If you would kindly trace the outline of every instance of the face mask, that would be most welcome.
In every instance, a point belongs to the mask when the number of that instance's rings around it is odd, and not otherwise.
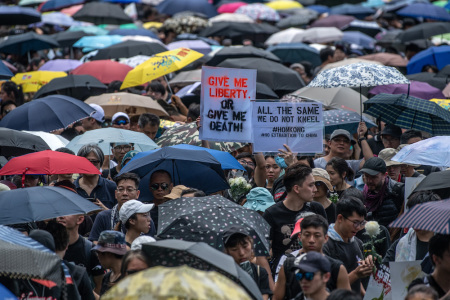
[[[288,167],[287,166],[284,159],[278,156],[275,156],[275,161],[279,167],[284,169]]]

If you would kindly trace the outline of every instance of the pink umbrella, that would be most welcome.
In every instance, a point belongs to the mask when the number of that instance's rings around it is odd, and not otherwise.
[[[242,6],[247,5],[247,3],[243,2],[234,2],[232,3],[227,3],[222,5],[217,9],[218,13],[222,14],[223,13],[234,13],[238,8]]]
[[[128,72],[133,69],[127,65],[113,61],[109,60],[99,60],[95,61],[87,62],[76,68],[70,74],[79,75],[90,75],[96,78],[101,82],[105,84],[108,84],[115,80],[123,81]]]
[[[438,89],[432,86],[427,83],[416,81],[410,81],[409,94],[411,96],[417,97],[419,98],[428,100],[434,98],[443,99],[445,98],[442,92]],[[392,84],[388,85],[378,86],[368,92],[375,95],[383,93],[390,94],[408,94],[408,84]]]
[[[78,4],[80,5],[75,5],[61,10],[61,12],[70,16],[72,16],[82,8],[84,4]]]

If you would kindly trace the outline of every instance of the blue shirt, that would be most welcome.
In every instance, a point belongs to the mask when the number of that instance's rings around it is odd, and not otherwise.
[[[74,182],[75,187],[76,185],[76,190],[79,195],[85,198],[92,198],[99,199],[104,205],[110,209],[116,204],[117,204],[117,200],[115,198],[115,191],[117,187],[115,183],[100,176],[96,187],[92,191],[89,196],[86,191],[81,188],[79,183],[80,177]]]

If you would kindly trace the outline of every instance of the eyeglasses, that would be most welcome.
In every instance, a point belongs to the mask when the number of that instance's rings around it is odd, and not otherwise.
[[[297,272],[295,275],[297,281],[304,279],[308,281],[312,281],[314,277],[315,273],[311,272]]]
[[[245,160],[241,159],[240,161],[239,159],[239,163],[250,166],[250,167],[254,167],[256,165],[252,162],[249,162]]]
[[[117,192],[120,193],[124,193],[126,191],[127,193],[131,193],[137,190],[136,188],[117,188]]]
[[[160,183],[162,184],[156,183],[150,185],[150,188],[155,191],[159,189],[160,187],[162,190],[166,190],[169,189],[169,184],[165,183]]]
[[[100,162],[100,160],[89,160],[89,162],[90,162],[94,165],[98,165]]]
[[[123,151],[127,152],[131,150],[132,147],[128,145],[123,145],[125,146],[115,146],[113,149],[116,151]]]
[[[114,124],[117,125],[124,125],[128,124],[128,121],[126,120],[117,120],[119,121],[115,121]]]
[[[358,221],[353,221],[344,216],[343,217],[353,223],[354,228],[357,229],[358,227],[362,227],[361,228],[365,226],[367,222],[367,221],[364,220],[360,222]]]

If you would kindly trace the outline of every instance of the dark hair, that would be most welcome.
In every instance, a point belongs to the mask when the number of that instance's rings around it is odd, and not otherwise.
[[[329,56],[333,56],[334,55],[334,51],[331,47],[327,47],[323,49],[319,52],[320,59],[322,63],[326,61],[327,61]]]
[[[5,100],[7,101],[2,101],[1,104],[0,114],[3,115],[4,109],[5,107],[9,105],[13,105],[17,107],[17,105],[15,101],[11,100]]]
[[[435,255],[438,257],[442,258],[445,251],[450,251],[450,235],[438,234],[436,234],[430,239],[429,244],[429,255],[431,258],[433,265],[435,265],[435,263],[433,259],[433,255]]]
[[[320,226],[323,230],[324,235],[326,235],[328,231],[328,222],[323,216],[315,214],[316,215],[311,215],[304,217],[301,223],[300,222],[300,227],[302,231],[310,227],[319,228]]]
[[[439,70],[435,65],[427,64],[422,67],[421,72],[428,72],[428,70],[432,70],[432,73],[438,73],[439,71]]]
[[[133,251],[128,251],[123,257],[121,267],[121,274],[125,276],[128,266],[132,259],[138,259],[144,262],[149,267],[151,266],[151,262],[149,258],[146,256],[142,250],[131,250]]]
[[[104,154],[100,147],[96,144],[88,144],[83,146],[78,150],[77,156],[85,157],[85,158],[92,152],[96,155],[100,162],[100,166],[102,166],[104,161]]]
[[[188,109],[187,118],[191,117],[191,120],[195,121],[200,115],[200,104],[194,103],[192,103],[189,107]]]
[[[114,80],[116,81],[113,81],[109,84],[107,89],[107,93],[114,93],[115,91],[119,91],[121,90],[121,86],[123,82],[118,80]]]
[[[402,134],[400,140],[400,144],[408,144],[408,142],[411,138],[415,138],[417,137],[421,139],[423,139],[423,136],[421,131],[413,129],[408,129]]]
[[[336,215],[341,215],[347,218],[351,216],[352,216],[353,212],[355,212],[360,216],[366,217],[367,213],[366,209],[362,201],[358,198],[345,196],[340,199],[336,206]]]
[[[356,188],[349,188],[345,190],[344,190],[341,195],[341,199],[343,197],[353,197],[358,199],[362,202],[364,202],[364,195],[362,191]]]
[[[235,156],[236,160],[238,160],[242,158],[250,158],[253,162],[255,166],[256,164],[256,162],[252,154],[248,152],[242,152]]]
[[[136,187],[138,188],[140,183],[140,179],[138,175],[134,173],[128,172],[115,177],[114,180],[117,186],[118,186],[120,181],[126,180],[130,180],[134,181]]]
[[[14,100],[17,106],[18,106],[24,103],[24,97],[21,86],[19,86],[15,83],[11,81],[7,81],[3,83],[1,87],[8,95],[12,93],[14,96]]]
[[[298,156],[297,159],[298,161],[302,160],[306,160],[311,168],[315,168],[314,160],[312,156]]]
[[[312,168],[306,166],[298,162],[294,164],[285,169],[285,174],[283,178],[283,182],[287,192],[291,192],[294,185],[303,185],[304,181],[305,181],[306,177],[312,174]]]
[[[183,195],[194,193],[194,197],[204,197],[207,195],[204,192],[198,189],[193,188],[189,188],[189,189],[184,190],[181,192],[181,196],[185,196]]]
[[[351,290],[337,289],[333,291],[332,291],[328,297],[327,300],[343,300],[341,299],[350,300],[362,300],[361,296],[359,295],[355,292]]]
[[[160,123],[160,119],[157,115],[149,113],[142,113],[138,120],[138,125],[141,129],[145,127],[145,126],[149,124],[151,126],[158,126],[159,128]]]
[[[151,90],[154,92],[158,92],[162,94],[163,95],[165,94],[166,90],[162,84],[158,81],[152,81],[148,86],[148,91]]]
[[[349,181],[353,180],[354,176],[354,172],[352,168],[350,168],[346,160],[343,159],[339,157],[334,157],[330,159],[326,165],[327,166],[331,166],[339,175],[342,178],[345,172],[345,179]]]
[[[49,232],[53,237],[55,245],[55,251],[65,251],[69,243],[69,235],[65,226],[56,222],[52,220],[47,223],[45,230]]]
[[[252,237],[244,234],[237,233],[235,234],[234,234],[230,237],[225,245],[225,248],[231,248],[237,246],[238,244],[242,245],[248,242],[251,244],[253,250],[253,244],[254,242]]]
[[[164,174],[168,176],[170,180],[170,183],[172,183],[172,178],[169,172],[165,170],[157,170],[155,171],[151,174],[149,184],[151,183],[152,179],[155,174]]]
[[[59,152],[64,153],[75,155],[74,151],[73,151],[68,148],[64,147],[61,147],[55,150],[55,151]]]
[[[408,293],[405,298],[405,300],[409,300],[411,296],[413,296],[417,293],[421,293],[426,294],[426,295],[431,297],[434,300],[438,300],[439,298],[438,293],[432,288],[423,284],[418,284],[416,285],[412,285],[409,287],[408,288]]]
[[[312,76],[312,72],[313,66],[311,63],[312,62],[306,61],[302,61],[298,62],[302,65],[303,65],[305,73],[308,77],[311,77]]]
[[[415,192],[409,196],[406,205],[407,208],[410,209],[414,206],[418,204],[435,201],[437,201],[441,200],[441,197],[433,192],[429,190],[425,191],[421,191]]]

